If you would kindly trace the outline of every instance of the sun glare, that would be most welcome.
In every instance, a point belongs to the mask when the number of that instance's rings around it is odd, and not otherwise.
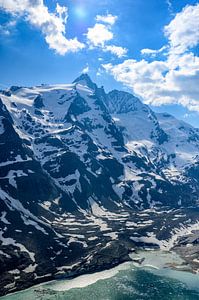
[[[76,6],[74,9],[75,15],[79,18],[85,18],[87,15],[85,8],[81,6]]]

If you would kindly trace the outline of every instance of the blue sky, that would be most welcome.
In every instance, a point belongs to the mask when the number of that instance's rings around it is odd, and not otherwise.
[[[88,72],[94,81],[104,86],[107,91],[114,88],[118,88],[131,91],[137,95],[146,103],[152,106],[155,111],[166,111],[194,125],[199,127],[199,88],[197,84],[199,80],[199,55],[198,51],[199,33],[199,6],[198,1],[172,0],[101,0],[97,1],[89,0],[0,0],[0,63],[1,67],[0,80],[1,89],[11,85],[36,85],[42,83],[67,83],[72,81],[83,71]]]

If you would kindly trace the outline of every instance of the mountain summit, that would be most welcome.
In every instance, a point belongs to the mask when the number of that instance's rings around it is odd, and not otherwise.
[[[98,87],[97,86],[91,79],[88,74],[82,73],[84,74],[82,74],[77,78],[73,81],[73,83],[77,83],[82,85],[85,86],[89,87],[90,89],[94,90]]]

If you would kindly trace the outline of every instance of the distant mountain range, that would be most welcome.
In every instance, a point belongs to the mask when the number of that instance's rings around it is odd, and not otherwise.
[[[71,84],[22,87],[13,86],[9,89],[0,93],[0,288],[2,295],[44,281],[65,275],[72,275],[104,269],[128,259],[128,253],[134,248],[145,245],[167,249],[175,246],[176,239],[169,243],[178,229],[177,239],[181,237],[179,228],[195,228],[198,217],[199,185],[199,130],[167,114],[156,114],[131,93],[115,90],[107,93],[93,82],[88,75],[83,74]]]

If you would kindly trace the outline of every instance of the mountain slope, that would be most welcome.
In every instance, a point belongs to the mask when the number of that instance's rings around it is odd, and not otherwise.
[[[199,138],[199,130],[194,128],[190,125],[176,119],[170,115],[166,114],[156,114],[147,106],[143,104],[136,98],[127,93],[118,91],[113,91],[108,94],[108,100],[112,109],[112,115],[117,125],[123,128],[123,133],[125,137],[125,145],[129,151],[136,151],[136,152],[147,156],[150,160],[157,168],[161,174],[161,176],[173,184],[181,183],[186,184],[188,181],[190,185],[194,184],[192,178],[188,175],[191,169],[197,169],[198,162]],[[195,186],[192,191],[192,196],[194,191],[198,194],[197,185],[195,181]],[[113,102],[118,104],[114,107],[111,103]],[[198,182],[198,177],[194,179]],[[124,101],[126,105],[122,105]],[[125,99],[129,99],[126,102]]]
[[[71,84],[59,85],[44,85],[33,87],[12,87],[7,91],[2,91],[0,95],[0,213],[0,265],[1,275],[0,286],[3,294],[64,274],[79,274],[84,272],[106,268],[125,260],[130,249],[139,243],[136,237],[151,233],[166,247],[165,240],[171,238],[173,228],[178,228],[182,221],[189,225],[197,221],[197,214],[186,207],[196,206],[198,201],[198,149],[199,131],[167,114],[156,114],[147,106],[131,94],[114,90],[108,94],[91,81],[88,75],[83,74]],[[179,210],[187,211],[182,220],[181,213],[175,213]],[[168,220],[160,217],[165,213],[165,208],[168,213]],[[162,228],[161,233],[157,228]]]

